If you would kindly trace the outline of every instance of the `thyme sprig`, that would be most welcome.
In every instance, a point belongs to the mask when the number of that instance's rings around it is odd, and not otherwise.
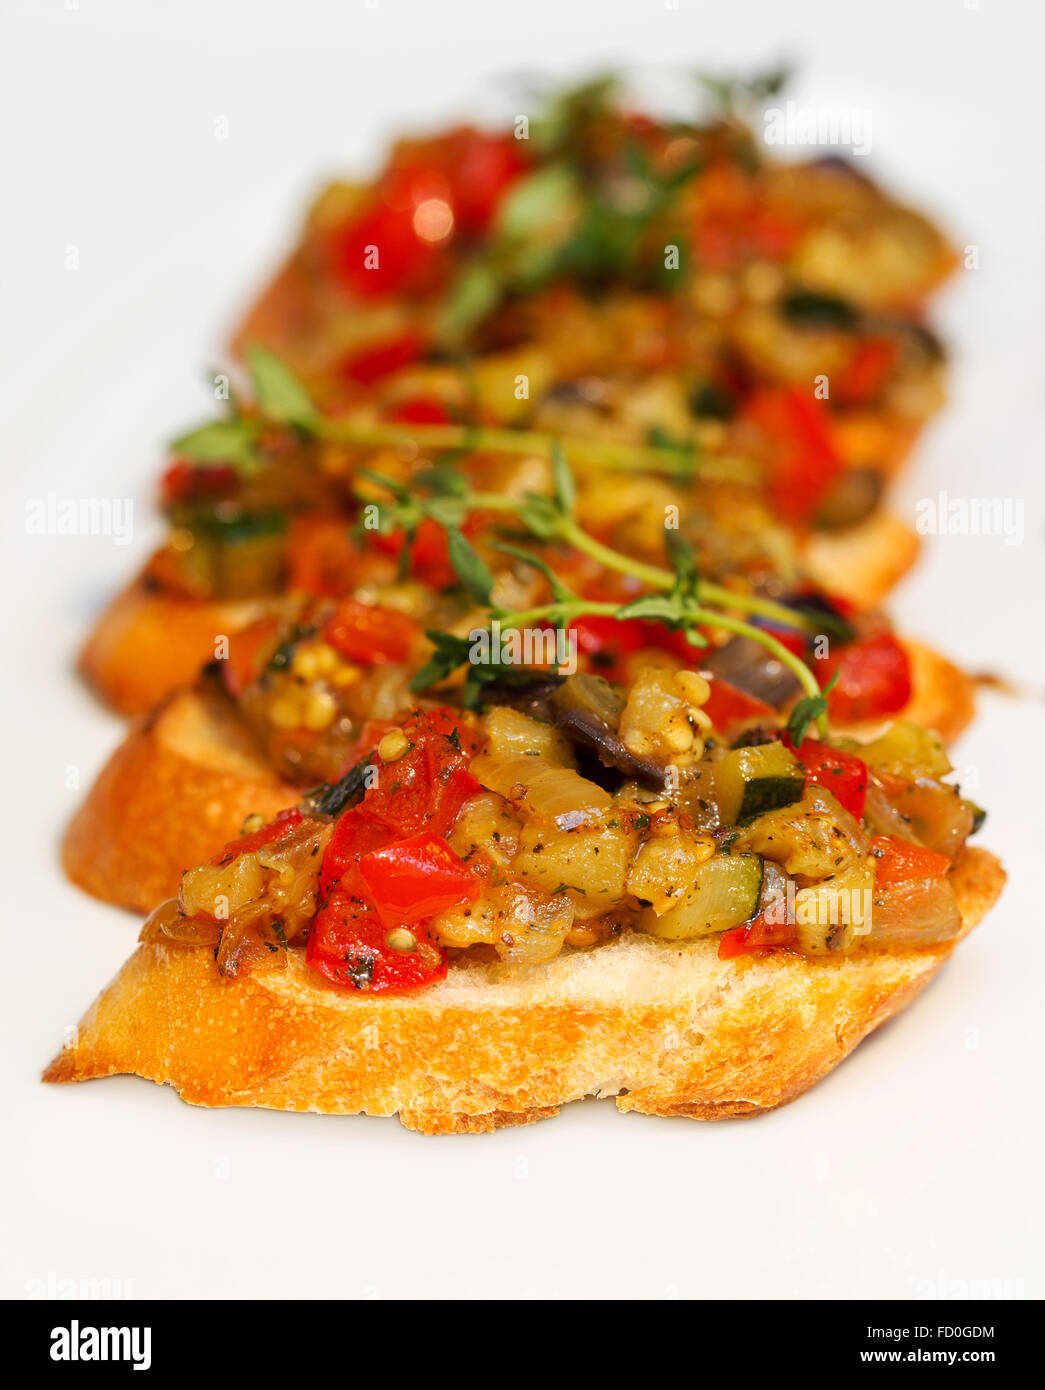
[[[805,694],[797,707],[806,729],[814,719],[823,737],[827,735],[826,702],[810,667],[770,632],[721,609],[752,612],[793,628],[812,630],[818,620],[760,596],[739,593],[700,579],[692,546],[675,532],[666,531],[670,570],[652,566],[610,548],[586,532],[575,517],[575,484],[563,453],[554,452],[555,495],[527,494],[522,500],[471,490],[459,474],[444,470],[429,476],[425,489],[412,488],[364,469],[363,476],[388,490],[394,500],[381,517],[383,529],[412,533],[426,516],[446,529],[450,562],[460,582],[475,601],[485,607],[503,632],[544,625],[566,630],[578,618],[589,616],[653,620],[681,633],[695,649],[708,646],[700,628],[712,627],[752,639],[794,674]],[[505,541],[493,540],[490,547],[538,570],[550,584],[551,601],[524,609],[505,609],[494,601],[494,576],[461,529],[468,515],[479,512],[509,514],[541,542],[560,542],[588,554],[615,571],[633,576],[655,591],[622,604],[585,598],[574,593],[546,559]],[[472,639],[431,629],[427,634],[435,650],[412,684],[418,691],[437,685],[467,665],[465,701],[476,704],[483,684],[513,674],[497,661],[480,667],[471,661]]]
[[[275,428],[292,429],[298,436],[347,447],[473,452],[523,456],[537,454],[549,455],[557,444],[570,463],[611,471],[627,470],[661,474],[685,480],[697,476],[703,480],[756,484],[760,471],[747,459],[702,454],[695,443],[626,444],[615,441],[553,436],[545,432],[487,427],[469,424],[405,424],[362,418],[328,418],[318,411],[295,374],[274,354],[256,344],[247,349],[246,356],[255,398],[255,409],[249,413],[232,400],[228,416],[193,429],[173,441],[170,447],[178,456],[203,465],[234,464],[250,471],[263,463],[263,439]]]
[[[542,542],[562,544],[585,554],[610,571],[631,576],[649,588],[671,594],[678,582],[678,557],[686,548],[677,531],[665,530],[666,543],[675,553],[671,569],[650,564],[610,547],[585,530],[575,516],[575,484],[562,450],[553,449],[554,496],[528,493],[521,499],[471,489],[460,474],[449,468],[415,478],[413,488],[368,469],[360,469],[358,475],[386,489],[396,501],[383,511],[382,524],[389,530],[404,530],[409,536],[426,516],[448,530],[458,530],[470,515],[483,512],[507,514]],[[809,614],[760,595],[740,592],[708,580],[699,579],[700,603],[757,616],[778,625],[817,634],[838,626],[829,614]],[[666,601],[651,595],[634,602],[648,606],[646,613],[634,612],[627,616],[658,617]]]
[[[246,355],[256,401],[255,413],[245,413],[234,398],[229,416],[185,434],[171,446],[180,456],[202,464],[233,463],[249,471],[262,463],[262,438],[275,427],[292,430],[302,438],[369,447],[396,446],[447,451],[517,454],[547,453],[552,465],[553,495],[529,493],[520,499],[477,491],[451,466],[442,462],[414,479],[412,487],[364,468],[357,473],[384,488],[393,499],[382,515],[382,529],[404,531],[409,542],[423,518],[431,519],[446,530],[449,559],[461,584],[504,630],[546,624],[562,630],[583,615],[655,620],[684,635],[696,649],[708,644],[700,629],[709,626],[754,640],[794,675],[806,694],[796,707],[806,726],[814,719],[823,737],[827,735],[826,703],[811,668],[770,632],[731,614],[740,612],[811,632],[825,623],[758,595],[739,593],[699,577],[693,549],[674,532],[666,532],[671,569],[654,566],[614,550],[585,530],[576,517],[576,486],[570,463],[708,477],[723,469],[735,479],[740,460],[699,460],[692,446],[657,445],[637,446],[467,425],[404,425],[323,417],[292,370],[269,350],[252,344]],[[474,512],[508,513],[539,541],[560,543],[586,554],[611,571],[632,576],[654,592],[622,604],[590,600],[573,594],[545,560],[514,547],[507,552],[544,573],[552,589],[552,601],[526,610],[506,610],[493,602],[494,577],[461,528]],[[519,673],[495,662],[480,667],[471,661],[471,640],[434,629],[427,634],[435,650],[413,681],[415,690],[434,686],[467,664],[466,699],[476,700],[483,683]]]

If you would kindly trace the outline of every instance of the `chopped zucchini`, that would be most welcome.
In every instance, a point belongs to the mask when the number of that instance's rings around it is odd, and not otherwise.
[[[871,770],[877,773],[908,779],[923,777],[939,778],[948,774],[952,768],[939,736],[908,720],[898,720],[893,723],[877,738],[863,746],[858,754]]]
[[[798,803],[760,816],[749,826],[739,832],[733,848],[738,851],[749,850],[778,862],[789,874],[812,880],[821,880],[840,872],[870,848],[869,838],[852,816],[841,807],[833,795],[821,788],[810,788]]]
[[[763,864],[760,856],[752,854],[723,854],[719,853],[699,868],[693,885],[677,905],[659,916],[651,909],[644,914],[640,924],[642,928],[663,939],[678,940],[717,934],[750,920],[758,913],[763,876]]]
[[[791,804],[802,797],[805,783],[805,775],[794,754],[781,743],[775,742],[735,749],[725,755],[715,768],[716,797],[723,825],[746,824],[758,816]]]
[[[981,829],[987,818],[987,814],[986,810],[970,799],[966,798],[962,802],[971,812],[973,819],[970,834],[975,834]]]

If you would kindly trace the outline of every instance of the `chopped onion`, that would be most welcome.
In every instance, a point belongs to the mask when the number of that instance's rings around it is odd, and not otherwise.
[[[950,941],[960,934],[962,924],[960,910],[950,881],[945,878],[933,878],[876,891],[873,896],[870,935],[861,938],[861,943],[872,949],[883,950],[916,949]]]
[[[612,810],[614,802],[608,792],[571,769],[555,766],[540,756],[519,755],[501,759],[480,755],[471,760],[471,771],[483,786],[498,793],[516,805],[521,805],[529,814],[550,819],[562,830],[597,824]]]

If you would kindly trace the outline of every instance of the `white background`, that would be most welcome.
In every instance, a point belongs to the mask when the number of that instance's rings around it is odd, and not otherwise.
[[[1007,1294],[1042,1295],[1042,983],[1045,973],[1040,879],[1043,777],[1043,365],[1041,29],[1033,0],[754,4],[648,0],[520,0],[515,4],[406,0],[232,4],[5,1],[0,46],[0,128],[4,145],[0,237],[5,656],[4,705],[3,1119],[2,1293],[20,1299],[51,1280],[115,1280],[142,1296],[910,1297],[960,1294],[972,1280]],[[955,353],[952,406],[930,433],[896,500],[910,518],[919,496],[1024,498],[1026,541],[930,536],[921,566],[894,599],[901,624],[981,671],[1004,672],[1024,688],[1022,700],[989,694],[955,761],[991,814],[984,841],[1002,851],[1012,876],[1004,901],[918,1002],[800,1102],[764,1119],[708,1126],[618,1114],[610,1103],[574,1105],[552,1122],[487,1137],[424,1140],[392,1121],[191,1109],[168,1091],[128,1078],[53,1090],[37,1083],[39,1069],[133,945],[137,922],[65,886],[55,860],[56,839],[79,794],[64,785],[70,766],[89,779],[121,730],[73,679],[70,662],[92,616],[159,534],[149,503],[165,437],[208,410],[203,372],[221,356],[222,336],[292,237],[303,201],[325,173],[367,165],[394,130],[472,113],[526,110],[504,76],[526,70],[573,76],[611,61],[746,70],[786,54],[802,61],[797,100],[873,112],[872,171],[943,218],[959,246],[978,245],[981,269],[958,273],[938,313]],[[61,495],[135,498],[134,542],[26,535],[26,504],[54,489]],[[64,269],[67,247],[78,248],[79,269]]]

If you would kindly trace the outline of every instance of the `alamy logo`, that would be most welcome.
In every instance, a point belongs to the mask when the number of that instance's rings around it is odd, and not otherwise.
[[[980,537],[989,536],[1002,538],[1007,546],[1022,545],[1025,536],[1024,499],[1007,497],[981,498],[952,497],[942,489],[935,497],[921,498],[916,505],[915,528],[919,534]]]
[[[570,675],[576,673],[578,651],[576,633],[559,628],[534,628],[510,629],[504,632],[499,621],[494,619],[489,629],[474,629],[470,634],[469,662],[474,665],[503,665],[552,666],[561,674]]]
[[[44,496],[27,499],[25,526],[26,532],[31,535],[68,536],[111,536],[117,545],[128,545],[132,539],[134,514],[134,504],[132,498],[78,498],[58,495],[53,489]]]
[[[870,155],[872,144],[872,115],[869,109],[853,109],[846,111],[836,111],[808,106],[800,106],[790,100],[782,107],[769,108],[763,112],[763,140],[767,145],[816,146],[842,146],[848,148],[855,157]]]
[[[50,1356],[53,1361],[131,1361],[135,1371],[151,1368],[151,1327],[103,1327],[81,1326],[78,1320],[73,1320],[68,1327],[60,1326],[52,1329]]]

